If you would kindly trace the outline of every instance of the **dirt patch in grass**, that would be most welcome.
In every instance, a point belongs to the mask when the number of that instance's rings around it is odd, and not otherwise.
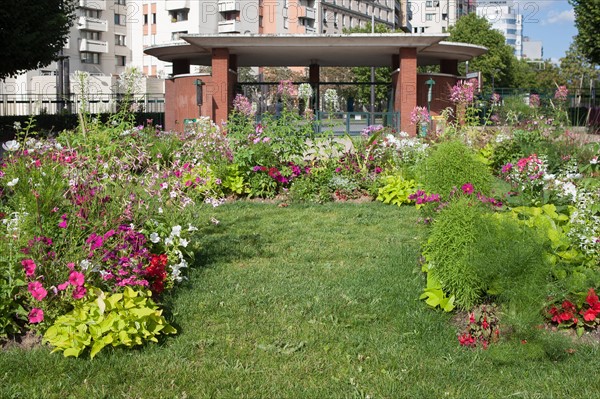
[[[23,335],[12,337],[6,341],[0,342],[0,350],[18,349],[29,350],[43,346],[42,345],[42,337],[30,331]]]

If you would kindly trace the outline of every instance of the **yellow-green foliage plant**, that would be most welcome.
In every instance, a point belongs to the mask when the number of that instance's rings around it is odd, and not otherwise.
[[[99,289],[89,289],[91,293],[84,300],[75,302],[73,310],[67,314],[58,317],[53,325],[44,334],[44,341],[54,347],[53,352],[62,351],[65,357],[71,356],[78,357],[84,352],[86,348],[90,348],[90,357],[92,358],[107,345],[131,347],[141,345],[148,341],[158,342],[157,336],[167,334],[175,334],[176,330],[166,320],[162,315],[162,311],[152,300],[150,291],[137,291],[127,286],[123,292],[108,295]]]

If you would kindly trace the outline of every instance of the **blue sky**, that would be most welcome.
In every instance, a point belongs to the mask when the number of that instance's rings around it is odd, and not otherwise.
[[[515,0],[515,5],[523,16],[523,35],[531,38],[531,40],[541,40],[543,44],[544,59],[551,59],[555,61],[564,56],[577,32],[574,21],[573,7],[569,4],[567,0]]]

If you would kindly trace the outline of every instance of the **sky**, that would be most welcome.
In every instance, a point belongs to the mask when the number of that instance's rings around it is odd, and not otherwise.
[[[527,36],[532,40],[541,40],[543,43],[543,59],[550,59],[555,62],[560,58],[564,56],[577,32],[574,21],[573,7],[569,4],[567,0],[515,0],[514,5],[519,10],[523,17],[523,36]]]

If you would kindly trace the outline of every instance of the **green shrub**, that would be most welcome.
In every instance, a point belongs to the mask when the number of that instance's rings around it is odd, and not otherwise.
[[[451,141],[442,143],[433,148],[429,155],[418,166],[418,181],[422,183],[426,192],[440,194],[443,198],[447,198],[451,191],[456,187],[460,188],[464,183],[471,183],[474,187],[476,192],[480,192],[486,195],[490,194],[493,177],[487,166],[480,161],[472,150],[460,141]]]
[[[469,309],[480,300],[485,287],[484,283],[478,275],[474,266],[470,261],[473,254],[473,249],[483,217],[490,211],[465,197],[459,197],[440,212],[433,224],[431,232],[424,246],[424,253],[427,264],[428,272],[432,274],[439,283],[444,291],[455,297],[456,305],[464,309]]]
[[[310,174],[304,174],[294,179],[288,193],[292,202],[307,202],[322,203],[332,201],[332,192],[329,185],[333,177],[333,172],[331,168],[325,167],[312,167]]]
[[[148,341],[157,342],[157,336],[164,334],[173,334],[177,331],[165,320],[157,306],[151,299],[151,292],[134,291],[131,287],[126,287],[123,293],[118,293],[108,296],[99,289],[89,289],[94,293],[87,296],[86,300],[78,301],[74,304],[75,308],[69,313],[57,318],[54,324],[44,333],[44,341],[55,347],[53,352],[62,351],[65,357],[71,356],[78,357],[86,348],[90,348],[91,359],[106,345],[131,347],[141,345]]]

